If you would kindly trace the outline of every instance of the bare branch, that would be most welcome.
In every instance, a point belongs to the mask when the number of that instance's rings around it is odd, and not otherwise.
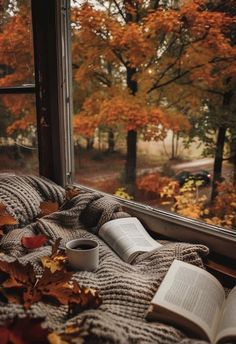
[[[116,7],[119,13],[125,22],[127,23],[127,20],[119,5],[116,0],[113,0]]]

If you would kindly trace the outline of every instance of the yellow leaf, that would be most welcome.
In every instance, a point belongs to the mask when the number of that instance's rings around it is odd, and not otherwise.
[[[50,344],[68,344],[70,343],[61,339],[60,335],[55,332],[53,332],[48,335],[48,340]]]
[[[53,258],[52,258],[48,256],[41,257],[40,259],[44,268],[49,268],[51,272],[51,273],[55,273],[57,271],[62,270],[65,262],[66,262],[67,258],[63,255],[58,255]]]

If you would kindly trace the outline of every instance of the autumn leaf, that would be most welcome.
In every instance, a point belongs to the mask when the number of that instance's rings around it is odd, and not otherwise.
[[[32,318],[26,317],[24,318],[16,318],[11,321],[9,321],[4,325],[0,326],[0,340],[1,344],[34,344],[38,343],[49,344],[48,336],[49,332],[47,328],[42,328],[41,325],[44,319],[40,318]]]
[[[0,234],[4,234],[2,230],[4,226],[9,225],[13,225],[17,224],[17,222],[15,218],[7,212],[7,210],[5,204],[1,203],[0,204]]]
[[[52,250],[51,255],[50,257],[52,258],[57,255],[60,251],[59,249],[60,243],[62,239],[63,238],[57,238],[53,244],[52,245]]]
[[[69,325],[64,331],[64,332],[59,334],[59,333],[54,332],[49,334],[48,337],[50,344],[71,344],[69,343],[83,344],[85,343],[83,338],[80,338],[80,327],[77,325]],[[73,340],[74,338],[74,342]]]
[[[36,236],[32,236],[30,237],[26,236],[21,238],[21,242],[22,246],[28,249],[34,249],[38,248],[42,246],[48,241],[48,237],[47,237],[44,235],[38,235]]]
[[[53,273],[57,271],[58,270],[62,270],[65,265],[65,264],[68,260],[66,255],[64,254],[60,254],[62,255],[57,255],[53,258],[52,258],[49,256],[45,256],[40,258],[42,264],[44,268],[46,268],[50,269],[51,273]]]
[[[52,274],[51,269],[45,268],[41,277],[36,276],[33,267],[29,262],[25,266],[18,261],[10,262],[0,261],[0,274],[1,278],[0,283],[0,297],[1,301],[6,302],[19,303],[24,305],[25,309],[27,309],[34,303],[40,301],[48,303],[68,305],[72,307],[75,305],[77,306],[76,310],[98,307],[101,303],[101,298],[95,289],[80,287],[76,281],[72,280],[73,272],[67,272],[63,270],[53,272]]]
[[[53,332],[48,335],[48,339],[50,344],[69,344],[69,342],[65,340],[64,340],[62,335],[55,332]]]
[[[41,210],[40,217],[45,216],[57,211],[59,209],[59,205],[58,202],[49,201],[45,201],[40,203],[40,208]]]
[[[82,309],[93,308],[98,307],[101,303],[101,299],[96,290],[90,288],[80,287],[76,281],[72,281],[71,278],[73,274],[72,272],[66,272],[62,270],[52,273],[49,269],[45,268],[42,276],[37,282],[36,286],[26,294],[24,296],[27,304],[27,308],[33,303],[41,300],[46,302],[50,302],[57,303],[65,305],[76,305],[81,312]]]
[[[0,270],[1,274],[0,287],[0,300],[4,302],[17,303],[22,303],[24,293],[30,285],[34,285],[37,280],[34,272],[33,267],[29,262],[26,266],[16,261],[10,263],[5,261],[0,261]]]
[[[60,241],[61,243],[61,238],[59,238],[53,243],[52,248],[52,252],[50,256],[44,256],[40,258],[42,264],[44,268],[48,268],[53,273],[58,270],[62,270],[68,260],[64,250],[63,251],[59,249]]]
[[[80,190],[78,188],[74,187],[72,188],[68,188],[66,191],[66,200],[70,200],[74,197],[80,194]]]

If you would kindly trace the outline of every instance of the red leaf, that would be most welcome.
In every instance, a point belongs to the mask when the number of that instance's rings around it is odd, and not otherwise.
[[[35,249],[40,247],[44,245],[48,240],[48,238],[46,236],[42,235],[37,235],[39,236],[26,237],[22,237],[21,242],[22,246],[28,249]]]
[[[34,318],[25,317],[27,318],[18,319],[16,318],[8,322],[4,325],[0,326],[0,340],[1,344],[10,344],[8,343],[17,344],[26,344],[45,343],[45,344],[49,343],[47,337],[49,332],[48,329],[42,328],[41,324],[43,320],[42,318]]]

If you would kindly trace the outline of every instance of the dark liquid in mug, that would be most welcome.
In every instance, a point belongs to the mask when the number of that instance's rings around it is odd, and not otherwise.
[[[95,246],[88,244],[80,244],[72,248],[75,249],[82,250],[86,250],[94,248]]]

